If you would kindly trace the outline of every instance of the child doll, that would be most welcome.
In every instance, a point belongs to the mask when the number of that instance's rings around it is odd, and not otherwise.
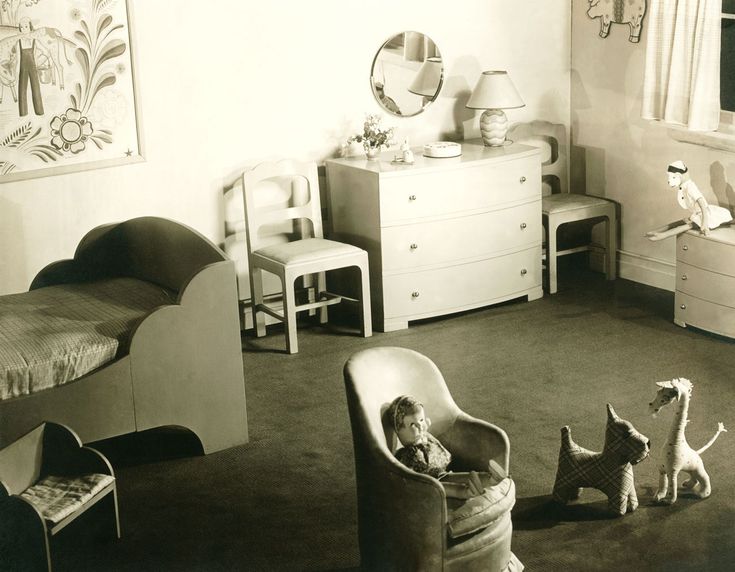
[[[646,237],[653,241],[658,241],[671,236],[675,236],[696,227],[700,229],[701,234],[708,235],[710,230],[732,220],[729,210],[716,205],[709,205],[695,183],[690,179],[687,166],[681,161],[676,161],[668,166],[668,183],[670,187],[677,189],[677,199],[681,207],[690,211],[691,215],[683,220],[674,222],[646,233]]]
[[[442,483],[447,497],[465,499],[483,494],[485,488],[494,484],[505,478],[504,470],[493,461],[489,461],[489,473],[446,471],[452,457],[449,451],[428,430],[431,423],[424,413],[423,405],[413,397],[404,395],[397,398],[391,403],[389,410],[397,436],[403,446],[394,453],[399,461],[416,472],[427,474],[437,479]]]

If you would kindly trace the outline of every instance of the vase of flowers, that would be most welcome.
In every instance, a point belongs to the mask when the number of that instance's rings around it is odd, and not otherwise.
[[[352,136],[347,140],[347,144],[358,143],[362,144],[368,159],[373,160],[377,158],[382,150],[387,149],[393,142],[393,127],[383,127],[381,124],[382,119],[380,115],[367,115],[363,127],[363,131]]]

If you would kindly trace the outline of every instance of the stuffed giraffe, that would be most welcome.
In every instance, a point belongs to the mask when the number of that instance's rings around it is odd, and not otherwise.
[[[673,504],[677,499],[677,481],[679,472],[683,471],[689,474],[689,479],[682,483],[682,487],[691,491],[700,498],[707,498],[711,493],[711,483],[700,455],[714,443],[720,433],[727,431],[722,422],[718,422],[718,429],[708,443],[698,450],[693,450],[688,444],[685,437],[685,428],[688,421],[687,415],[693,385],[690,380],[683,378],[676,378],[670,381],[657,382],[658,390],[654,401],[649,404],[649,410],[655,418],[659,410],[665,406],[676,402],[676,406],[671,429],[663,449],[662,461],[659,466],[659,486],[655,498],[656,503]],[[693,489],[698,485],[697,491]]]

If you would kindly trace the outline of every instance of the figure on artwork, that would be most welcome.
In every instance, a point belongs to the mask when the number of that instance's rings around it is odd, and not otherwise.
[[[34,29],[29,17],[24,17],[19,20],[18,28],[20,32],[20,37],[13,51],[18,62],[18,93],[19,115],[25,117],[28,113],[27,90],[30,82],[31,96],[35,114],[43,116],[44,112],[39,76],[36,64],[36,53],[38,52],[51,59],[47,49],[30,34]]]
[[[728,209],[715,205],[709,205],[694,181],[690,179],[688,169],[682,161],[677,161],[668,165],[668,183],[670,187],[677,190],[677,199],[680,206],[690,212],[690,216],[684,219],[669,224],[646,233],[646,237],[653,241],[657,241],[683,233],[697,227],[704,236],[708,235],[711,230],[732,220],[732,215]]]

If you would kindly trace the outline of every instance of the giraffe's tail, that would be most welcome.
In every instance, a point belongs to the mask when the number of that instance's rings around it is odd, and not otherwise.
[[[703,447],[696,451],[699,455],[705,451],[715,442],[721,432],[727,432],[722,422],[719,422],[717,431],[707,444],[706,443]]]

